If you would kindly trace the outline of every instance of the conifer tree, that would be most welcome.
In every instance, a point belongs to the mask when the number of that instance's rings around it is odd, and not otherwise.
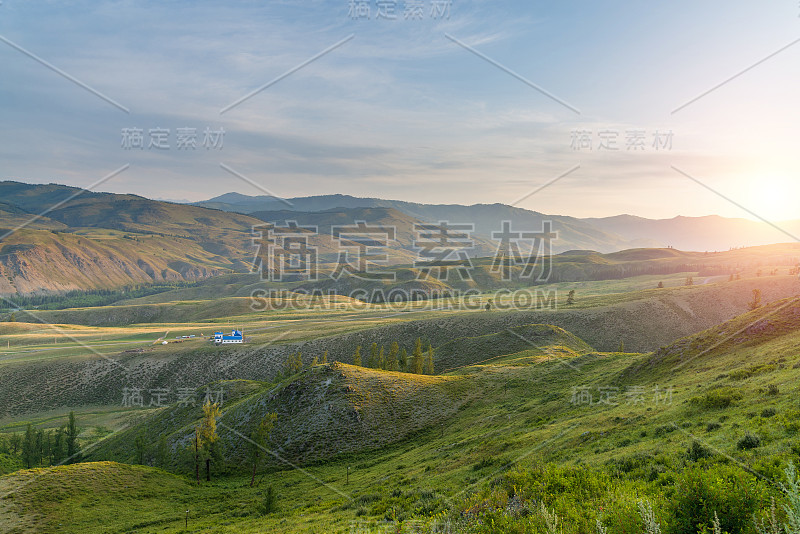
[[[371,368],[375,368],[377,364],[378,360],[378,348],[377,343],[373,343],[371,347],[370,355],[367,363],[367,367]]]
[[[428,353],[428,357],[426,361],[425,368],[425,374],[431,375],[435,375],[434,362],[434,349],[429,345]]]
[[[387,364],[385,355],[385,351],[383,346],[381,346],[379,355],[377,368],[381,369],[386,370]]]
[[[423,370],[423,356],[422,343],[421,338],[417,338],[414,349],[412,355],[412,359],[411,372],[415,374],[421,374]]]
[[[77,439],[80,432],[77,426],[74,411],[70,411],[68,422],[66,429],[66,443],[67,463],[75,463],[79,461],[80,449]]]
[[[328,350],[325,350],[323,354],[321,362],[323,365],[328,363]]]
[[[217,444],[219,438],[216,428],[216,421],[220,414],[219,403],[211,403],[210,400],[204,403],[203,408],[203,417],[202,424],[200,428],[200,433],[202,438],[206,459],[206,481],[210,481],[210,465],[213,456],[215,456]]]
[[[31,424],[27,424],[25,435],[22,444],[22,459],[26,468],[32,468],[35,464],[35,433]]]
[[[360,366],[362,365],[361,352],[361,345],[357,346],[356,350],[354,354],[353,364],[356,366]]]
[[[390,348],[386,366],[387,370],[393,371],[397,371],[399,368],[398,356],[399,350],[399,346],[397,342],[393,342]]]
[[[252,465],[252,469],[250,487],[254,485],[257,468],[261,457],[262,451],[266,450],[267,442],[277,419],[277,414],[273,412],[266,415],[253,430],[251,434],[250,445],[250,453]]]
[[[402,348],[400,352],[398,364],[399,364],[399,370],[406,372],[408,371],[408,356],[406,348]]]

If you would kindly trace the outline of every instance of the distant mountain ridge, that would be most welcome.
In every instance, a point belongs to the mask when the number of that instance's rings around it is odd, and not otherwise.
[[[306,211],[323,211],[338,208],[381,207],[392,208],[424,221],[448,220],[452,222],[463,221],[475,222],[478,233],[488,236],[498,221],[511,220],[517,225],[538,224],[544,219],[560,223],[560,236],[572,246],[558,249],[562,251],[574,248],[610,252],[630,248],[669,247],[690,251],[707,251],[800,241],[800,220],[779,222],[774,226],[761,222],[738,218],[727,218],[715,215],[696,217],[679,216],[669,219],[651,219],[626,214],[599,218],[580,218],[558,215],[551,215],[501,204],[477,204],[472,206],[416,203],[375,198],[362,198],[340,194],[293,198],[284,200],[269,196],[249,196],[236,193],[228,193],[194,205],[244,213],[275,210]]]

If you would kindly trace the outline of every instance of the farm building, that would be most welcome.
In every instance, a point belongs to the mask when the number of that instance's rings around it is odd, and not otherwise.
[[[217,345],[235,343],[243,343],[243,332],[238,330],[233,330],[231,335],[225,335],[221,332],[214,333],[213,341]]]

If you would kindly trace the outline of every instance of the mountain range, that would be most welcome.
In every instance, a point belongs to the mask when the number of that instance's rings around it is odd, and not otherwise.
[[[588,249],[600,252],[612,252],[628,248],[655,247],[668,247],[690,251],[720,251],[732,248],[800,241],[800,219],[796,220],[768,223],[739,218],[727,218],[715,215],[696,217],[677,216],[670,219],[651,219],[627,214],[598,218],[579,218],[543,213],[501,204],[480,204],[469,206],[441,204],[424,204],[375,198],[360,198],[341,194],[281,199],[270,196],[249,196],[237,193],[228,193],[194,205],[247,214],[269,211],[320,212],[340,208],[391,208],[426,222],[445,220],[455,223],[462,222],[474,223],[477,234],[488,237],[499,229],[499,221],[508,220],[516,227],[529,230],[540,227],[542,220],[552,220],[559,233],[559,242],[553,243],[557,252],[574,249]]]
[[[499,243],[491,237],[509,220],[514,231],[542,231],[544,221],[551,221],[558,238],[552,242],[554,254],[577,250],[610,253],[627,249],[664,247],[701,251],[726,250],[733,247],[793,241],[791,237],[766,224],[742,219],[728,219],[717,216],[655,220],[626,215],[592,219],[547,214],[501,204],[455,205],[417,203],[342,195],[329,195],[285,199],[229,193],[200,203],[184,204],[153,200],[130,194],[99,193],[57,184],[36,185],[13,181],[0,182],[0,296],[114,288],[165,281],[199,280],[224,274],[250,272],[256,253],[253,228],[262,231],[265,222],[282,225],[295,220],[298,225],[316,227],[316,232],[305,232],[308,245],[317,249],[321,264],[331,266],[337,259],[342,246],[358,245],[351,238],[338,241],[331,235],[333,227],[364,221],[371,225],[394,228],[396,233],[387,250],[387,264],[411,264],[417,256],[418,224],[444,222],[475,225],[470,237],[474,246],[469,252],[470,257],[491,257]],[[783,226],[787,232],[800,234],[800,221],[792,221]]]

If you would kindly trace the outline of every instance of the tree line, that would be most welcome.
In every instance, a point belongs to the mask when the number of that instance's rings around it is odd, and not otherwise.
[[[70,412],[68,422],[59,428],[47,430],[38,428],[29,423],[24,433],[12,433],[5,437],[0,436],[0,453],[6,454],[13,460],[17,460],[25,468],[44,467],[75,463],[79,462],[81,458],[81,450],[78,438],[80,431],[77,424],[74,412]]]
[[[78,307],[92,307],[109,305],[120,300],[138,298],[176,289],[194,286],[197,282],[175,282],[152,285],[131,285],[116,289],[74,290],[59,294],[22,296],[14,296],[6,298],[1,309],[10,310],[12,305],[19,309],[57,310]]]

